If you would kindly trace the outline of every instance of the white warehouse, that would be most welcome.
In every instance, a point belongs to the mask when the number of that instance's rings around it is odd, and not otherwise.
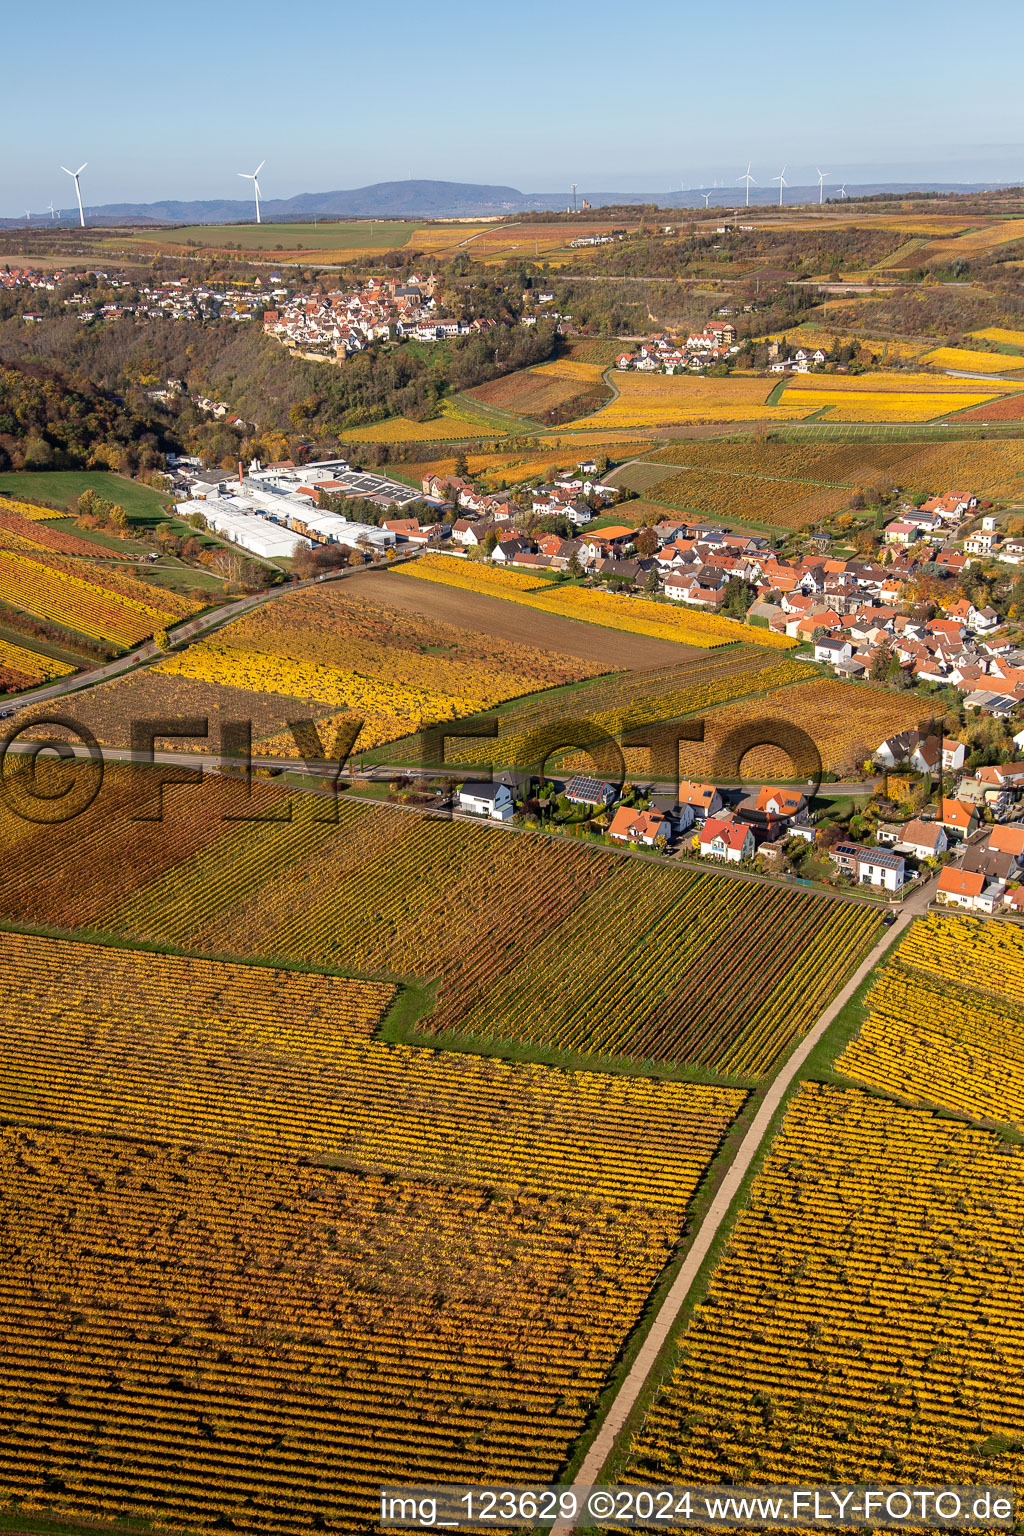
[[[251,501],[241,497],[222,497],[215,500],[207,500],[202,507],[203,515],[212,530],[250,552],[265,559],[291,558],[299,548],[311,548],[311,541],[280,526],[254,510]]]

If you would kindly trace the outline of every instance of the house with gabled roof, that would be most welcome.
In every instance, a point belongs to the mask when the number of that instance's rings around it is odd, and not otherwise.
[[[830,851],[830,857],[841,870],[851,874],[857,884],[869,884],[893,891],[901,889],[905,882],[905,861],[903,856],[887,850],[865,847],[850,843],[838,843]]]
[[[1010,854],[1018,868],[1024,865],[1024,824],[1002,824],[993,827],[987,841],[987,846],[994,851]]]
[[[976,806],[957,799],[944,797],[941,802],[939,821],[948,833],[960,838],[969,837],[978,827],[978,815]]]
[[[917,859],[937,858],[946,851],[949,845],[945,829],[938,821],[925,821],[919,818],[915,818],[900,829],[900,834],[897,845],[900,849]]]
[[[670,840],[673,828],[668,818],[659,810],[640,810],[625,806],[619,806],[608,828],[608,835],[617,841],[634,845],[653,846],[659,839]]]
[[[1001,902],[1003,891],[1002,886],[988,880],[982,871],[970,871],[949,867],[942,871],[937,882],[935,899],[938,904],[959,907],[966,910],[993,912]]]
[[[607,807],[618,797],[618,791],[615,785],[610,782],[583,775],[578,775],[569,780],[565,788],[565,796],[571,803],[596,807]]]
[[[752,829],[749,825],[739,821],[708,817],[705,821],[699,835],[700,850],[702,854],[729,862],[742,862],[753,857],[756,845]]]
[[[700,783],[683,780],[679,786],[679,804],[691,806],[696,817],[700,819],[717,815],[724,803],[723,798],[717,787],[709,783]]]

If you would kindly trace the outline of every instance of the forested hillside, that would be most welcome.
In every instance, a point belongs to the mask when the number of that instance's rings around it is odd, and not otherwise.
[[[255,428],[255,434],[298,434],[329,445],[348,429],[398,413],[416,420],[429,420],[448,390],[460,390],[544,360],[552,353],[555,337],[553,323],[533,327],[497,326],[487,333],[437,347],[426,356],[413,348],[371,349],[339,365],[296,357],[258,328],[225,321],[122,320],[84,327],[73,317],[45,320],[28,328],[17,318],[0,323],[0,359],[6,363],[39,366],[63,373],[83,392],[91,379],[104,391],[127,398],[138,414],[146,408],[145,390],[162,386],[168,378],[183,380],[189,392],[227,401],[233,412]],[[169,409],[168,434],[193,447],[206,447],[216,439],[216,456],[238,445],[238,437],[222,425],[204,424],[187,397]]]

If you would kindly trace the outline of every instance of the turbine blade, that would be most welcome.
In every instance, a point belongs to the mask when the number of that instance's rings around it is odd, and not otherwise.
[[[265,159],[260,162],[259,166],[256,168],[256,172],[254,172],[254,176],[258,174],[265,164]]]

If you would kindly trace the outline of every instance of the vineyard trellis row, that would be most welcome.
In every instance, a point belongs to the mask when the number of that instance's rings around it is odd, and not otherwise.
[[[136,1517],[204,1533],[226,1523],[243,1534],[366,1530],[382,1481],[516,1478],[550,1481],[562,1467],[681,1233],[692,1192],[746,1096],[740,1090],[576,1073],[383,1043],[371,1036],[394,994],[393,985],[3,932],[0,958],[11,997],[0,1047],[0,1316],[0,1496],[73,1519]]]
[[[891,1092],[912,1101],[940,1106],[982,1120],[1009,1122],[1024,1130],[1024,934],[1013,925],[988,923],[955,914],[934,913],[916,922],[877,978],[869,996],[862,1028],[837,1062],[839,1069],[856,1081]]]
[[[680,1342],[674,1370],[636,1435],[625,1480],[632,1482],[855,1483],[889,1480],[927,1486],[998,1482],[1024,1488],[1024,1392],[1019,1320],[1024,1306],[1024,1186],[1021,1149],[986,1131],[844,1089],[804,1082],[795,1097],[708,1290]]]

